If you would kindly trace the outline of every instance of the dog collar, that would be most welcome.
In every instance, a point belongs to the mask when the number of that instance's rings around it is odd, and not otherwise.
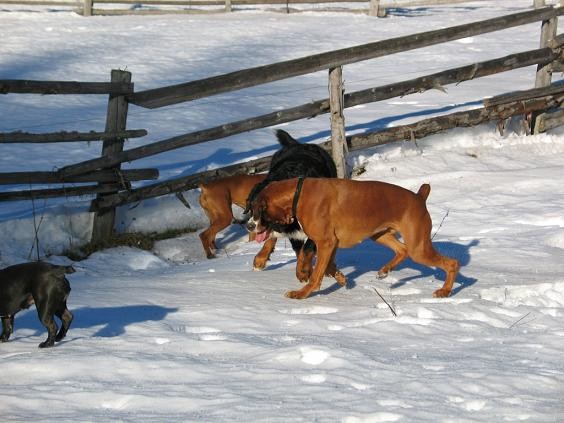
[[[301,194],[302,189],[305,178],[303,177],[299,177],[298,180],[295,193],[294,196],[292,206],[292,217],[297,220],[296,212],[300,194]]]

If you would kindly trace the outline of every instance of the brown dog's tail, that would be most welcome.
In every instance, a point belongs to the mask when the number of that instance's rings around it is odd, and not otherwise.
[[[430,184],[426,183],[421,185],[417,193],[418,196],[424,201],[426,201],[430,193],[430,192],[431,189]]]

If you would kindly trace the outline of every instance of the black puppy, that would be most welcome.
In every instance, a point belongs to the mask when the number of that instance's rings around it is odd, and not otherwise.
[[[2,333],[0,337],[0,342],[7,342],[13,330],[14,315],[21,310],[28,308],[35,303],[40,321],[48,330],[47,340],[39,344],[39,348],[52,347],[56,341],[60,341],[65,337],[74,316],[67,308],[66,301],[71,289],[65,274],[74,272],[73,266],[59,266],[42,262],[31,262],[11,266],[0,270],[0,314],[2,321]],[[62,321],[61,328],[57,334],[57,325],[54,319],[55,315]]]
[[[315,144],[301,144],[284,130],[276,130],[276,136],[282,148],[273,155],[268,173],[265,179],[253,187],[247,199],[245,212],[247,221],[250,216],[249,212],[253,202],[259,193],[271,182],[298,177],[337,178],[337,171],[334,161],[327,151]],[[277,235],[290,238],[291,245],[298,258],[298,265],[296,269],[296,277],[303,282],[307,281],[311,272],[311,262],[316,248],[313,242],[304,238],[298,223],[295,223],[278,228],[274,237],[266,242],[261,250],[254,259],[254,269],[259,270],[263,269],[274,248]]]

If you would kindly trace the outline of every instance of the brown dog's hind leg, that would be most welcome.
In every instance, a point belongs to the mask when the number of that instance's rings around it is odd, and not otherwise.
[[[406,246],[396,238],[395,231],[387,230],[382,234],[380,233],[370,238],[376,242],[386,246],[394,251],[395,256],[378,271],[378,278],[381,279],[385,278],[389,273],[393,269],[407,258],[408,254]]]
[[[261,249],[257,254],[254,259],[253,264],[253,269],[258,271],[263,270],[266,266],[266,264],[274,250],[277,240],[276,238],[271,238],[266,240],[263,245]]]
[[[457,260],[442,255],[437,252],[433,246],[430,237],[431,221],[428,215],[418,224],[411,227],[403,233],[409,256],[416,262],[424,265],[436,267],[443,269],[446,273],[446,277],[444,285],[433,293],[433,296],[438,298],[449,297],[459,268],[459,264]]]
[[[205,252],[208,259],[215,257],[215,238],[218,233],[230,225],[232,220],[232,214],[230,210],[229,215],[224,215],[216,217],[209,216],[210,220],[210,227],[205,230],[199,234],[200,239]]]
[[[325,275],[329,276],[334,278],[340,286],[346,286],[347,282],[347,279],[345,275],[339,270],[338,269],[336,265],[335,260],[337,249],[335,248],[332,256],[328,266],[327,267]]]

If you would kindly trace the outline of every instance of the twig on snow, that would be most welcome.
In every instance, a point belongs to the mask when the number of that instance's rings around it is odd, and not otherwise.
[[[443,225],[444,222],[449,214],[450,210],[451,209],[448,209],[439,226],[433,235],[432,234],[431,240],[433,240]]]
[[[395,317],[397,317],[397,314],[394,309],[384,298],[378,291],[375,287],[372,287],[373,289],[386,305],[387,305],[394,316]]]

